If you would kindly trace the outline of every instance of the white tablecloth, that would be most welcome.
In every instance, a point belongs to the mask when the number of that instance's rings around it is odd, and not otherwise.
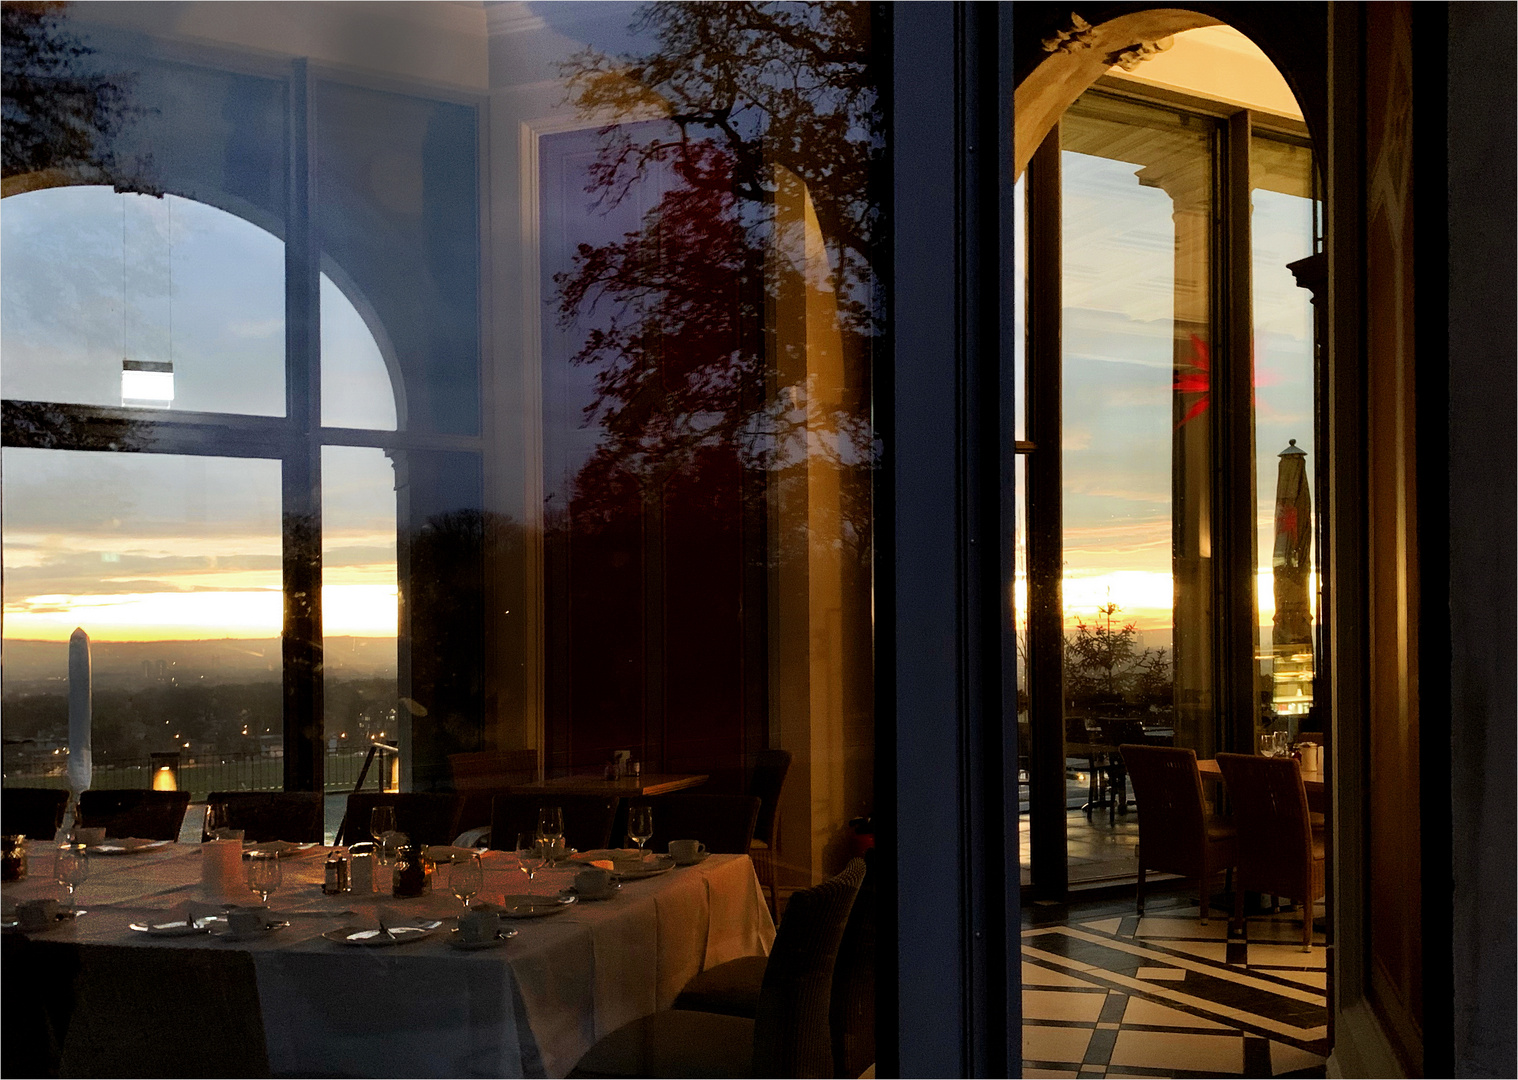
[[[614,900],[571,905],[563,914],[508,922],[521,933],[500,948],[466,952],[448,946],[443,930],[426,940],[387,948],[352,948],[324,940],[321,932],[346,924],[374,925],[381,909],[396,920],[456,915],[461,907],[448,890],[448,866],[439,866],[432,896],[398,901],[386,895],[325,897],[320,890],[324,852],[284,861],[284,884],[270,902],[275,912],[297,912],[291,926],[250,943],[221,942],[209,937],[161,938],[130,931],[127,925],[190,900],[202,900],[199,847],[175,845],[139,854],[95,858],[76,901],[90,912],[39,939],[110,945],[247,950],[253,957],[270,1066],[273,1073],[390,1076],[564,1076],[595,1041],[627,1021],[669,1006],[687,980],[705,968],[744,955],[767,954],[775,932],[748,856],[714,855],[699,865],[625,884]],[[478,899],[498,902],[504,893],[554,893],[572,883],[573,871],[540,871],[530,887],[511,854],[491,852],[485,857],[486,883]],[[51,878],[51,855],[34,846],[30,878],[4,887],[5,904],[56,893]]]

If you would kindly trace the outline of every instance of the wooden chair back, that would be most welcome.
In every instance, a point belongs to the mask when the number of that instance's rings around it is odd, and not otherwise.
[[[53,841],[62,823],[69,794],[66,790],[58,789],[17,787],[0,788],[0,827],[8,834],[21,834],[34,841]]]
[[[536,749],[497,750],[452,754],[448,755],[455,791],[467,792],[502,788],[517,784],[531,783],[537,779],[538,753]]]
[[[613,822],[617,815],[620,800],[614,796],[564,793],[503,793],[495,796],[490,817],[491,847],[500,850],[512,850],[519,833],[536,834],[539,810],[548,806],[558,806],[562,812],[566,845],[582,851],[608,847],[611,842]]]
[[[337,844],[347,844],[370,839],[370,819],[373,808],[380,805],[394,805],[397,831],[406,834],[413,842],[423,844],[450,844],[459,833],[459,822],[463,807],[463,795],[451,793],[400,793],[354,792],[348,796],[346,811],[338,835]]]
[[[208,793],[207,804],[222,804],[227,808],[228,828],[244,830],[244,840],[263,842],[280,840],[305,843],[310,842],[321,843],[324,839],[324,795],[319,792],[272,792],[219,791]],[[203,826],[202,839],[207,839]]]
[[[107,838],[136,838],[173,841],[178,839],[191,795],[186,791],[160,791],[148,789],[123,789],[119,790],[89,790],[81,794],[78,809],[78,827],[104,828]]]
[[[1132,782],[1139,810],[1140,852],[1145,868],[1195,877],[1200,872],[1201,848],[1206,836],[1206,810],[1196,756],[1191,749],[1145,745],[1123,744],[1120,753]]]
[[[1238,837],[1240,888],[1299,899],[1309,903],[1317,897],[1301,895],[1304,880],[1310,880],[1314,861],[1314,848],[1306,794],[1297,763],[1292,759],[1221,753],[1216,756],[1229,794]]]
[[[791,751],[767,749],[756,754],[749,785],[749,795],[757,797],[761,802],[753,835],[754,839],[773,845],[775,827],[783,785],[793,760]]]

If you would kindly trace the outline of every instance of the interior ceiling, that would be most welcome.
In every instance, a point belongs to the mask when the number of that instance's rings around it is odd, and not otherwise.
[[[1120,79],[1170,89],[1299,120],[1304,116],[1286,81],[1268,57],[1250,39],[1230,26],[1214,25],[1174,34],[1172,47],[1140,63],[1132,73],[1115,66],[1108,73]]]

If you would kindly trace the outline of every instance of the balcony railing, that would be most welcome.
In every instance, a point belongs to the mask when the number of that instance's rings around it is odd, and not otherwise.
[[[183,758],[177,768],[177,787],[192,792],[192,799],[201,800],[211,791],[274,791],[283,789],[283,757],[260,753],[201,755]],[[154,787],[154,766],[150,759],[128,762],[96,763],[91,786],[96,791]],[[353,791],[369,751],[368,745],[326,751],[324,790],[330,793]],[[67,788],[67,777],[62,765],[8,761],[4,774],[5,786]],[[366,786],[380,790],[390,778],[390,768],[371,767],[365,779]]]

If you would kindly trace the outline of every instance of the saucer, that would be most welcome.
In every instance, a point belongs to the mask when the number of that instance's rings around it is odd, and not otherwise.
[[[621,888],[621,882],[612,881],[604,893],[591,894],[579,891],[577,887],[572,885],[561,891],[560,896],[575,898],[582,902],[596,902],[614,899]]]
[[[497,947],[504,944],[510,939],[518,935],[520,931],[514,928],[502,928],[493,937],[480,941],[472,941],[464,939],[460,930],[456,929],[450,931],[446,940],[451,947],[465,951],[474,951]]]

